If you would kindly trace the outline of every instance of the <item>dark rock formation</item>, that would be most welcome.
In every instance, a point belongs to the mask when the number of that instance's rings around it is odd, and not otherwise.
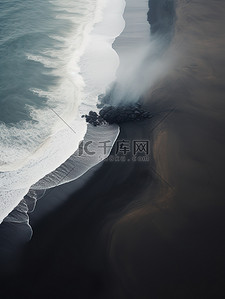
[[[149,112],[143,109],[140,103],[136,103],[138,104],[134,104],[125,106],[117,106],[119,107],[111,106],[105,106],[100,110],[98,115],[96,112],[90,111],[88,115],[84,115],[81,117],[85,117],[87,122],[95,126],[97,126],[105,123],[112,124],[120,124],[131,121],[139,121],[147,118],[151,118],[152,114]]]

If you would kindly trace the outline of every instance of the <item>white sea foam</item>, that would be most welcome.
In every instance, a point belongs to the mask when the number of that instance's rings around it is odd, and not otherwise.
[[[29,60],[37,61],[47,68],[53,68],[46,71],[60,77],[57,87],[52,87],[47,91],[35,89],[33,92],[47,99],[50,109],[36,109],[29,107],[31,115],[36,122],[24,122],[15,127],[8,128],[1,123],[1,142],[0,149],[2,153],[0,167],[0,222],[16,207],[28,191],[30,187],[57,168],[57,175],[61,178],[60,184],[78,177],[107,156],[109,152],[96,156],[91,161],[87,159],[81,163],[84,167],[77,166],[76,173],[63,181],[62,177],[67,169],[66,162],[62,168],[62,172],[58,167],[66,161],[77,149],[87,130],[87,125],[80,115],[94,108],[99,94],[105,91],[108,84],[114,80],[119,61],[117,54],[112,48],[112,44],[116,36],[120,34],[124,27],[124,21],[122,16],[125,5],[125,0],[116,0],[112,2],[108,0],[92,1],[94,0],[76,1],[76,8],[73,0],[62,1],[52,1],[57,11],[57,18],[66,18],[74,22],[74,28],[69,36],[50,36],[64,44],[60,49],[47,51],[38,55],[26,54]],[[118,136],[118,126],[103,127],[104,133],[100,136],[108,136],[112,142]],[[42,186],[48,188],[58,184],[59,180],[54,180]],[[88,132],[88,139],[95,139],[95,130]],[[43,188],[39,182],[39,189]]]

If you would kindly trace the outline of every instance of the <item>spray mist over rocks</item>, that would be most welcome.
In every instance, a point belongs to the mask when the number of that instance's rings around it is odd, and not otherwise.
[[[105,123],[114,124],[114,123],[119,124],[131,121],[139,121],[147,118],[151,118],[155,112],[146,110],[142,103],[144,95],[148,93],[148,91],[152,89],[156,83],[168,74],[174,63],[174,56],[165,51],[165,39],[158,37],[160,38],[152,38],[148,45],[136,48],[126,56],[123,60],[117,74],[117,80],[113,83],[105,94],[99,96],[99,102],[97,106],[99,110],[99,114],[91,110],[88,115],[83,115],[88,123],[97,126]]]

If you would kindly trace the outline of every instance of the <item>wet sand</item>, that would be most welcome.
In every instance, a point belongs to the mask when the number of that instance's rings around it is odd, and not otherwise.
[[[26,251],[20,276],[22,280],[17,279],[16,294],[22,294],[24,298],[39,298],[46,295],[50,298],[196,298],[223,298],[225,294],[224,284],[225,274],[225,221],[224,180],[225,142],[224,135],[225,123],[224,112],[225,104],[224,99],[225,93],[224,22],[225,4],[221,1],[200,0],[190,1],[178,0],[176,8],[176,24],[173,38],[165,55],[176,58],[172,71],[151,89],[145,99],[146,105],[158,112],[168,108],[172,113],[159,113],[156,118],[144,122],[122,125],[119,140],[150,140],[151,152],[149,162],[105,162],[82,188],[73,194],[63,206],[45,217],[34,229],[34,236]],[[26,280],[26,288],[20,285]]]

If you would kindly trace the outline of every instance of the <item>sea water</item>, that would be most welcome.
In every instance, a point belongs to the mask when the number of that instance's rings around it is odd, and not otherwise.
[[[14,209],[33,185],[48,174],[52,172],[72,156],[87,133],[87,125],[81,115],[96,107],[97,98],[115,78],[115,74],[119,64],[118,54],[112,49],[112,44],[117,36],[121,33],[125,26],[123,16],[125,5],[125,0],[78,0],[74,1],[68,0],[41,1],[27,0],[6,0],[0,2],[0,138],[0,222]],[[84,170],[73,164],[73,169],[77,170],[70,180],[80,176],[92,166],[102,160],[108,153],[104,153],[94,157],[88,165],[86,158]],[[113,142],[118,134],[118,126],[107,126],[102,129],[101,139],[106,135]],[[48,188],[57,185],[59,181],[51,181],[46,185],[38,183],[39,189]],[[89,135],[94,136],[96,132],[92,131]],[[60,179],[65,174],[60,171]],[[63,171],[68,172],[67,168]]]

